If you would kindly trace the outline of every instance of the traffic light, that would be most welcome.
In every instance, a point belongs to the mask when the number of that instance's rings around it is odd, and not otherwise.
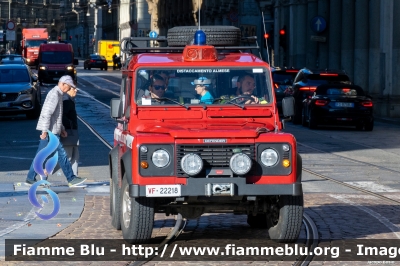
[[[70,34],[69,39],[70,40],[72,40],[72,36]]]
[[[62,37],[58,36],[58,41],[61,42],[61,38]]]
[[[287,41],[286,26],[284,26],[280,29],[279,34],[279,44],[282,48],[286,49]]]

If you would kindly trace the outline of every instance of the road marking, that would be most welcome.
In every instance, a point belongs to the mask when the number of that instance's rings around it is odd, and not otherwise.
[[[354,202],[347,199],[346,200],[346,196],[328,194],[329,196],[338,200],[356,207],[365,212],[369,214],[375,218],[389,229],[395,234],[398,239],[400,239],[400,228],[395,225],[388,220],[387,218],[372,210],[366,207]]]
[[[120,96],[120,94],[114,91],[109,89],[103,88],[88,80],[84,78],[80,78],[82,79],[89,83],[96,88],[100,90],[108,92],[118,96]],[[81,84],[81,82],[78,83]]]
[[[81,91],[83,95],[79,95],[83,97],[89,98],[97,102],[110,109],[110,106],[96,99],[95,96],[94,96],[87,92],[81,89],[79,89],[80,93]]]
[[[376,193],[389,192],[400,192],[400,190],[391,188],[391,187],[379,184],[375,182],[371,181],[361,181],[357,182],[343,182],[360,188]]]
[[[14,159],[23,160],[33,160],[33,158],[18,157],[3,156],[0,156],[0,158]]]

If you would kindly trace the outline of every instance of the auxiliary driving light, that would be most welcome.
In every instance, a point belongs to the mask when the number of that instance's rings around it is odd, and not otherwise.
[[[265,166],[270,167],[276,164],[279,158],[278,154],[274,149],[268,148],[261,153],[261,161]]]
[[[181,163],[182,170],[187,174],[192,176],[198,174],[203,168],[203,162],[200,156],[196,154],[190,153],[191,154],[187,154],[182,158]]]
[[[147,153],[148,151],[148,150],[147,146],[144,146],[144,145],[140,147],[140,151],[144,153]]]
[[[159,149],[154,152],[152,156],[152,161],[155,166],[161,168],[167,166],[170,161],[170,156],[168,152],[162,149]]]
[[[232,171],[238,175],[243,175],[249,172],[251,168],[252,164],[251,159],[246,154],[242,153],[237,153],[233,155],[230,160],[230,166]]]
[[[288,151],[290,150],[290,146],[287,144],[283,144],[282,147],[283,151],[287,152]]]

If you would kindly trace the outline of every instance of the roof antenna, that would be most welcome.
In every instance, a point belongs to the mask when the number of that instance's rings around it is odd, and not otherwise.
[[[200,17],[200,1],[198,0],[197,3],[198,1],[199,17],[199,25],[198,29],[195,33],[194,38],[194,45],[206,45],[206,34],[199,28],[201,28]]]
[[[200,23],[201,25],[200,21],[201,17],[200,19],[200,7],[201,9],[200,4],[200,0],[198,0],[198,22],[199,20],[198,25],[199,27],[198,28],[200,31]]]
[[[268,39],[269,38],[264,38],[266,43],[267,53],[267,61],[270,66],[271,66],[269,54]],[[267,33],[266,32],[265,23],[264,16],[264,12],[262,12],[263,25],[264,29],[264,37]]]

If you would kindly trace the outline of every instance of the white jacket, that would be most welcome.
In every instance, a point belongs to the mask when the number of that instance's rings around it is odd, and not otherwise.
[[[59,87],[55,86],[54,88],[49,91],[44,102],[38,122],[36,129],[41,131],[45,131],[50,130],[54,134],[60,134],[64,127],[62,123],[63,101],[63,93]]]

